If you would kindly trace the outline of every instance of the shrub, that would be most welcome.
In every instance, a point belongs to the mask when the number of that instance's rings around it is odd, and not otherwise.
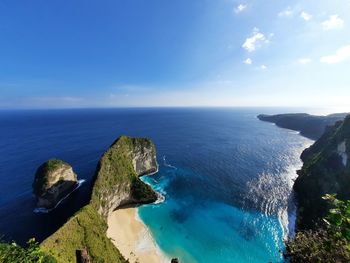
[[[295,238],[286,242],[286,250],[285,257],[290,260],[291,263],[319,263],[324,262],[333,263],[350,262],[350,200],[342,201],[337,199],[335,195],[330,195],[328,194],[322,198],[327,200],[333,207],[324,219],[325,224],[322,225],[312,230],[301,231],[297,232]]]
[[[31,263],[57,263],[56,259],[50,255],[49,255],[42,251],[35,239],[33,238],[28,241],[26,247],[22,247],[13,242],[14,243],[10,243],[0,242],[0,262],[3,263],[24,263],[22,262]]]

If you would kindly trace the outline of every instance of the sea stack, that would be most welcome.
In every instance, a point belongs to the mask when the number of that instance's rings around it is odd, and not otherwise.
[[[54,208],[58,203],[62,199],[77,187],[77,176],[74,172],[71,166],[65,162],[61,160],[55,159],[51,159],[42,164],[36,171],[35,178],[33,184],[33,192],[37,198],[37,207],[41,208],[50,209]]]

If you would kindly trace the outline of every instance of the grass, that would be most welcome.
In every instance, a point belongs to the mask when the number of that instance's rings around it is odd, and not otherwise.
[[[92,262],[101,263],[107,263],[111,262],[120,263],[127,262],[113,244],[110,239],[106,236],[107,226],[106,222],[91,205],[87,205],[78,212],[63,226],[56,232],[43,242],[41,245],[42,250],[56,258],[58,263],[76,263],[76,250],[78,250],[86,248],[89,252]]]

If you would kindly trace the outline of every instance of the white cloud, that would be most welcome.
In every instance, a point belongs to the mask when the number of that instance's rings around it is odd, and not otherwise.
[[[304,11],[302,11],[300,15],[300,17],[306,21],[308,21],[312,19],[312,15]]]
[[[344,24],[344,21],[337,15],[332,15],[328,17],[330,18],[321,23],[322,26],[324,30],[340,29],[343,28]]]
[[[266,65],[262,65],[261,64],[260,69],[265,70],[267,69],[267,66]]]
[[[244,64],[251,65],[253,62],[251,58],[247,58],[247,59],[243,61]]]
[[[235,10],[235,14],[236,12],[237,14],[243,12],[247,7],[248,6],[244,4],[240,4],[235,8],[234,12]]]
[[[268,43],[269,41],[265,36],[264,34],[260,32],[258,28],[254,28],[252,33],[251,36],[251,37],[246,38],[246,39],[242,46],[245,49],[249,52],[253,52],[254,51],[258,48],[261,47],[264,43]]]
[[[313,61],[309,58],[302,58],[298,60],[298,63],[303,64],[307,64]]]
[[[278,13],[278,16],[281,17],[292,17],[294,15],[294,11],[289,7],[286,8],[286,9]]]
[[[346,60],[350,60],[350,45],[347,45],[336,50],[335,54],[330,55],[321,57],[320,61],[323,63],[332,64],[334,64],[342,62]]]

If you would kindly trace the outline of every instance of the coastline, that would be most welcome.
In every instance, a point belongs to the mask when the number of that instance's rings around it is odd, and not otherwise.
[[[117,247],[122,255],[131,263],[161,263],[170,262],[170,259],[165,256],[165,255],[156,244],[147,227],[141,220],[138,215],[137,207],[130,207],[126,208],[122,208],[115,211],[109,216],[107,222],[108,224],[107,237],[111,239],[112,243]]]

